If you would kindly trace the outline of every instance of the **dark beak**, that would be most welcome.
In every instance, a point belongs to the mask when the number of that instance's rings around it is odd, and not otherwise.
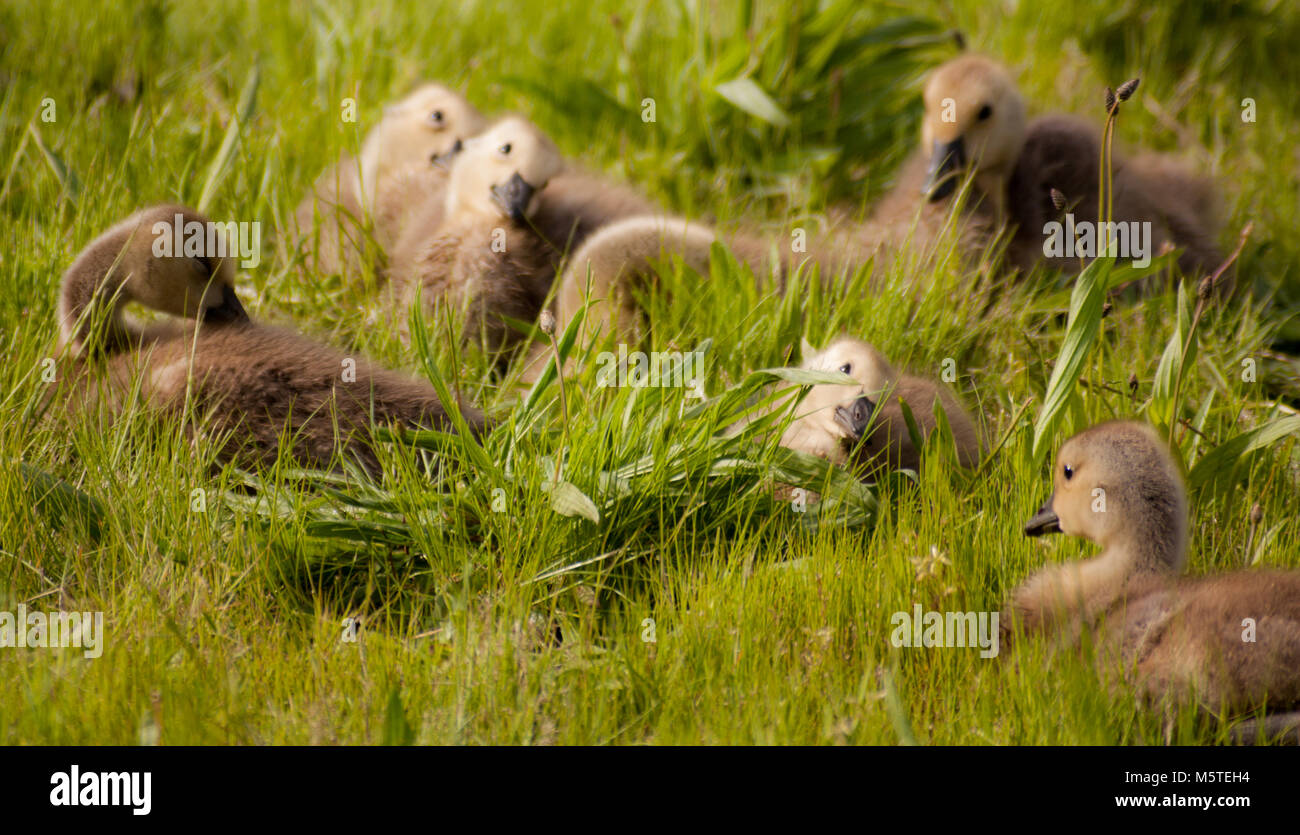
[[[847,406],[842,405],[836,407],[833,417],[836,423],[845,429],[851,439],[856,440],[861,438],[870,421],[875,405],[867,396],[860,396]]]
[[[433,165],[441,167],[449,167],[455,156],[463,150],[464,144],[462,140],[458,138],[449,151],[441,154],[435,153],[431,155],[430,161]]]
[[[516,172],[505,185],[494,185],[491,190],[494,201],[515,223],[522,223],[526,218],[526,211],[536,190],[533,186],[529,184]]]
[[[1053,508],[1054,497],[1050,497],[1040,510],[1025,525],[1024,531],[1027,536],[1034,537],[1049,533],[1061,533],[1058,517]]]
[[[935,142],[925,184],[922,191],[932,203],[951,194],[955,189],[961,173],[967,163],[962,137],[958,138],[947,144]]]
[[[239,300],[232,286],[228,285],[223,285],[223,294],[221,304],[205,309],[202,318],[203,322],[216,323],[248,322],[249,317]]]

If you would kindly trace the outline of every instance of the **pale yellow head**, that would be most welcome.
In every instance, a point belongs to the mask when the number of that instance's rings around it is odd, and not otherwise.
[[[536,208],[539,192],[563,169],[563,158],[553,142],[526,119],[514,115],[503,117],[482,133],[466,141],[454,158],[447,193],[447,215],[451,218],[507,218],[520,223],[531,217]]]
[[[1185,551],[1187,519],[1187,500],[1181,474],[1164,440],[1148,425],[1130,421],[1112,421],[1089,428],[1068,440],[1058,452],[1053,471],[1054,493],[1024,528],[1028,536],[1059,532],[1088,539],[1104,548],[1123,548],[1136,553],[1157,555],[1162,564],[1139,567],[1155,569],[1181,569]]]
[[[976,185],[987,194],[995,194],[1004,189],[1023,146],[1026,128],[1025,104],[1006,68],[994,60],[978,55],[965,55],[941,65],[930,75],[924,90],[925,111],[922,124],[922,149],[930,158],[929,178],[924,189],[931,200],[938,200],[952,193],[961,177],[969,168],[974,167]]]
[[[431,164],[435,159],[451,152],[459,143],[481,132],[488,121],[464,96],[440,84],[428,82],[398,102],[386,107],[382,119],[368,134],[360,152],[360,173],[363,189],[372,200],[381,183],[394,173],[410,167]]]
[[[851,385],[823,384],[812,386],[782,438],[782,445],[842,462],[849,447],[860,440],[882,395],[890,389],[896,380],[896,373],[884,356],[872,345],[857,339],[839,338],[820,352],[804,341],[802,369],[846,374],[857,382]]]

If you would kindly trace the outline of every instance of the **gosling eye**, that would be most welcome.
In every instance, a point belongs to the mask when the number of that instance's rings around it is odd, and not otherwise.
[[[1070,465],[1066,464],[1063,467],[1063,473],[1064,477],[1067,481],[1071,479],[1074,473],[1074,469]]]
[[[505,143],[499,147],[498,152],[503,156],[509,155],[512,149],[512,143]]]
[[[212,274],[212,267],[210,262],[206,257],[200,256],[192,256],[191,261],[204,277],[210,277]]]
[[[846,363],[839,368],[840,372],[847,375],[851,373],[852,368],[851,363]]]
[[[439,110],[434,110],[429,114],[428,119],[431,124],[441,127],[444,124],[445,118],[443,111]]]
[[[992,109],[990,105],[984,104],[978,112],[977,119],[981,121],[987,120],[992,115]]]

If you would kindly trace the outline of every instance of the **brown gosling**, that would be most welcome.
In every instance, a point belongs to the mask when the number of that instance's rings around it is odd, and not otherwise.
[[[909,433],[900,401],[907,404],[923,440],[937,429],[934,406],[940,403],[952,431],[959,463],[964,467],[976,466],[981,454],[981,440],[974,422],[948,388],[925,378],[899,373],[875,347],[860,340],[840,337],[820,352],[804,341],[802,369],[843,373],[857,380],[857,386],[826,384],[812,386],[780,441],[783,446],[823,457],[840,466],[850,462],[860,467],[920,470],[921,454]]]
[[[407,427],[448,428],[452,421],[431,385],[307,339],[291,331],[251,323],[234,290],[234,270],[230,258],[155,255],[154,244],[157,234],[169,234],[178,214],[186,226],[209,223],[201,214],[180,206],[163,205],[137,212],[99,236],[77,257],[62,278],[60,305],[62,343],[76,356],[79,392],[93,398],[104,382],[110,407],[122,409],[138,377],[143,402],[161,411],[181,415],[189,402],[207,430],[223,438],[222,460],[268,464],[276,462],[282,435],[289,438],[294,459],[311,466],[327,466],[339,446],[374,474],[380,467],[370,443],[372,425],[392,423]],[[123,315],[123,306],[132,302],[180,318],[148,329],[133,328]],[[460,407],[470,430],[482,433],[487,423],[479,410]]]
[[[467,309],[465,339],[482,340],[486,349],[505,359],[523,336],[506,318],[535,322],[554,280],[553,248],[531,225],[542,192],[561,169],[564,161],[552,141],[521,116],[506,116],[478,136],[464,142],[453,162],[436,232],[429,235],[423,222],[414,225],[395,247],[390,272],[394,302],[403,310],[418,299],[432,312],[441,304]]]
[[[379,123],[369,131],[356,158],[346,156],[319,176],[311,192],[298,206],[294,214],[295,232],[303,253],[305,268],[317,273],[328,274],[355,271],[366,259],[376,259],[397,241],[410,217],[410,204],[445,188],[446,170],[432,163],[452,151],[460,141],[482,132],[488,121],[466,98],[439,83],[426,83],[395,104],[387,106]]]
[[[1147,424],[1114,420],[1085,430],[1065,442],[1056,457],[1053,495],[1024,528],[1028,536],[1059,532],[1088,539],[1101,547],[1101,553],[1085,561],[1045,567],[1015,590],[1007,613],[1023,632],[1048,634],[1074,644],[1084,630],[1093,630],[1102,668],[1121,666],[1133,686],[1149,700],[1172,703],[1195,698],[1209,709],[1235,714],[1264,708],[1270,715],[1261,723],[1266,734],[1287,733],[1296,742],[1300,718],[1300,614],[1300,571],[1245,571],[1195,578],[1185,576],[1189,506],[1179,469],[1163,440]],[[1239,741],[1252,741],[1261,724],[1253,720],[1236,729]],[[1245,640],[1243,630],[1254,623],[1253,640]]]
[[[905,165],[895,190],[881,202],[867,228],[866,236],[898,236],[919,213],[934,228],[934,209],[923,206],[950,198],[964,173],[971,170],[973,190],[968,205],[978,240],[985,240],[1000,220],[1015,226],[1007,253],[1013,265],[1026,270],[1041,261],[1066,270],[1078,263],[1075,259],[1045,257],[1045,224],[1072,213],[1076,221],[1097,222],[1100,130],[1080,118],[1056,114],[1028,120],[1025,103],[1006,67],[981,55],[963,55],[938,67],[926,81],[920,153]],[[1166,245],[1181,247],[1180,265],[1185,272],[1213,270],[1223,259],[1215,241],[1219,227],[1215,189],[1210,181],[1189,172],[1168,156],[1149,154],[1126,159],[1113,154],[1114,222],[1150,222],[1152,256]],[[1064,210],[1055,208],[1051,190],[1056,189],[1068,201]]]

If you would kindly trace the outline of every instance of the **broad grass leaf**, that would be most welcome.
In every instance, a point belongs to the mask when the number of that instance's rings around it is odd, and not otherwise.
[[[207,212],[225,176],[243,127],[251,118],[255,107],[257,94],[260,83],[260,66],[254,63],[242,88],[236,112],[230,122],[217,153],[209,167],[205,182],[196,209],[202,213]]]
[[[1071,299],[1066,333],[1044,396],[1044,402],[1035,423],[1031,455],[1034,462],[1041,462],[1047,453],[1062,411],[1073,393],[1085,363],[1098,337],[1111,259],[1096,259],[1077,277]]]
[[[53,529],[62,530],[68,522],[76,523],[95,543],[102,539],[107,511],[99,500],[74,486],[36,467],[20,462],[17,469],[26,488],[29,501],[37,512],[49,520]]]
[[[765,122],[781,127],[789,125],[790,117],[758,83],[747,77],[741,77],[717,85],[714,90],[727,101],[739,109]]]
[[[1189,483],[1193,489],[1200,489],[1215,483],[1223,483],[1231,477],[1238,464],[1250,454],[1287,438],[1300,438],[1300,415],[1288,415],[1270,421],[1236,436],[1220,445],[1196,462],[1189,474]]]
[[[1178,286],[1176,328],[1166,345],[1156,372],[1148,414],[1154,422],[1166,427],[1173,423],[1178,413],[1177,405],[1174,401],[1186,369],[1194,363],[1197,351],[1197,341],[1191,326],[1193,300],[1189,300],[1186,289],[1188,285],[1185,281]]]
[[[566,481],[562,481],[550,488],[551,506],[554,511],[566,517],[581,517],[599,525],[600,519],[600,513],[595,503],[584,493],[572,483]]]

